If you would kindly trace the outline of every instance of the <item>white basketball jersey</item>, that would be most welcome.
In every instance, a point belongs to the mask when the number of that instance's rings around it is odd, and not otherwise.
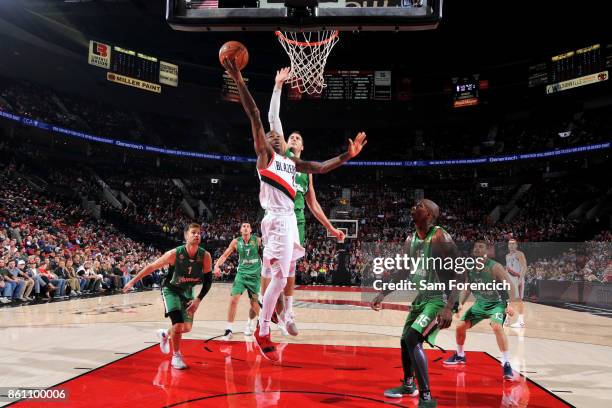
[[[258,169],[258,174],[260,181],[260,192],[259,197],[262,208],[267,211],[281,213],[292,213],[294,210],[294,200],[296,193],[295,179],[296,169],[294,161],[284,156],[274,153],[269,165],[264,169]]]
[[[514,252],[516,253],[508,253],[506,256],[506,266],[516,272],[521,273],[521,267],[519,259],[519,255],[518,252]]]

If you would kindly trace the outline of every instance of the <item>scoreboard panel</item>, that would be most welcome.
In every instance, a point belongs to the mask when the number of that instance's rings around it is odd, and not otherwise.
[[[161,84],[178,87],[178,66],[161,60],[156,57],[132,50],[95,41],[90,41],[88,63],[101,68],[107,69],[107,80],[159,93],[161,91]]]
[[[391,100],[391,70],[327,70],[324,74],[325,82],[326,86],[320,94],[308,95],[299,93],[298,89],[290,88],[288,94],[288,99],[293,101],[306,100],[325,100],[348,101],[371,100]]]
[[[114,46],[111,55],[111,71],[115,73],[148,82],[154,83],[158,83],[159,79],[159,73],[160,65],[157,58],[116,46]]]
[[[545,84],[546,94],[551,94],[578,87],[608,80],[608,70],[610,67],[608,63],[612,55],[610,46],[604,48],[599,44],[594,44],[587,47],[575,50],[568,51],[551,57],[549,61],[531,66],[529,67],[528,82],[528,87],[537,87]]]

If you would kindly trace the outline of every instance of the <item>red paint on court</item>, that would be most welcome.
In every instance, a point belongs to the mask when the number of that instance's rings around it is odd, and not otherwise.
[[[375,407],[392,406],[417,407],[417,398],[391,399],[383,397],[384,389],[398,385],[402,374],[399,349],[295,344],[286,345],[282,350],[282,364],[274,365],[263,359],[250,343],[187,340],[182,342],[185,359],[190,368],[181,372],[171,368],[168,354],[164,355],[154,346],[82,375],[55,387],[68,390],[69,400],[55,403],[19,402],[14,407],[105,407],[241,407]],[[440,407],[563,407],[570,406],[533,383],[517,375],[515,381],[503,381],[500,363],[484,353],[467,352],[468,365],[461,368],[444,368],[441,359],[451,355],[437,350],[427,350],[433,394],[437,399]]]

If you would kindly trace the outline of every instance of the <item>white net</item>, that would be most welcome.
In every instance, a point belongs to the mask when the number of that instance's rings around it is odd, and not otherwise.
[[[276,34],[281,44],[289,56],[291,64],[291,77],[287,80],[293,88],[297,88],[300,93],[314,94],[321,93],[325,87],[324,78],[324,70],[327,59],[333,47],[339,39],[338,31],[330,30],[323,31],[293,32],[283,32],[277,31]]]

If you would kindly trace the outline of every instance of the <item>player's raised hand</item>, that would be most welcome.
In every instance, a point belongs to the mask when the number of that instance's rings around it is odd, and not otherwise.
[[[352,158],[358,155],[366,144],[367,144],[366,136],[365,132],[359,132],[354,141],[351,139],[349,139],[349,146],[347,151],[349,154],[351,158]]]
[[[275,81],[276,85],[282,85],[291,75],[291,68],[289,67],[279,69],[276,74]]]
[[[222,62],[224,67],[232,79],[237,82],[238,81],[242,78],[240,70],[237,67],[235,59],[231,59],[227,57],[225,57]]]

